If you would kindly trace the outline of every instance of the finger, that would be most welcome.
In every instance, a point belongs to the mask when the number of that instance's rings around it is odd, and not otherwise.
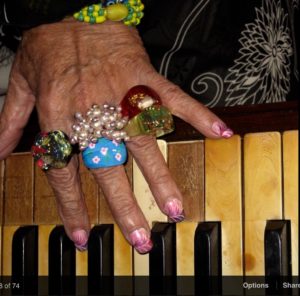
[[[204,135],[211,138],[221,138],[219,137],[228,138],[233,135],[233,131],[217,116],[213,113],[206,107],[202,104],[191,97],[181,90],[179,87],[165,79],[161,76],[157,74],[153,74],[152,78],[148,81],[148,85],[154,89],[162,99],[164,105],[169,108],[172,114],[178,117],[192,125]]]
[[[69,163],[65,168],[57,169],[52,169],[46,172],[48,181],[54,191],[59,215],[63,223],[67,235],[74,243],[77,249],[82,251],[86,250],[90,229],[90,223],[87,208],[81,186],[79,172],[79,163],[77,155],[73,155]],[[70,117],[68,105],[63,108],[59,105],[65,102],[61,97],[64,93],[47,93],[41,92],[37,105],[37,109],[39,117],[40,126],[42,131],[48,131],[59,130],[63,131],[66,135],[70,135],[72,122]],[[47,98],[52,103],[46,104],[42,104],[42,102],[46,102]],[[55,101],[52,96],[62,99]]]
[[[14,66],[11,72],[10,80],[8,88],[8,92],[5,101],[0,117],[0,159],[7,157],[13,150],[17,145],[23,133],[23,130],[26,124],[33,109],[35,102],[35,97],[32,93],[29,87],[27,82],[21,74],[16,66]]]
[[[132,246],[140,253],[145,253],[150,251],[152,247],[152,243],[150,239],[150,229],[148,224],[132,193],[125,171],[123,166],[115,166],[117,167],[103,168],[92,170],[94,176],[98,183],[101,187],[116,221],[125,237]]]
[[[127,147],[132,153],[148,184],[159,207],[172,221],[177,222],[184,220],[184,215],[182,203],[182,195],[173,179],[172,178],[165,161],[160,151],[155,138],[148,136],[139,136],[131,138],[133,139],[127,142]]]
[[[77,249],[84,251],[87,247],[87,243],[90,230],[90,224],[86,205],[80,184],[80,180],[78,171],[79,167],[78,156],[73,156],[67,167],[60,169],[52,169],[47,172],[48,181],[52,188],[55,194],[58,211],[65,228],[65,230],[68,236],[74,243]]]

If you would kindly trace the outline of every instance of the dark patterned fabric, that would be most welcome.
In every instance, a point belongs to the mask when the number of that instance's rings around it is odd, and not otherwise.
[[[279,102],[298,99],[300,90],[299,83],[299,22],[299,0],[288,0],[284,1],[272,0],[241,1],[237,0],[197,0],[181,1],[170,0],[160,1],[159,7],[156,1],[145,1],[145,16],[140,28],[145,45],[150,55],[153,64],[161,74],[178,85],[193,97],[210,107]]]
[[[78,0],[74,1],[66,0],[1,0],[0,11],[0,19],[1,23],[13,26],[17,26],[21,28],[27,28],[35,26],[42,24],[58,21],[64,18],[65,16],[70,15],[79,10],[83,7],[95,3],[99,3],[99,0]]]
[[[150,56],[152,63],[159,73],[176,84],[193,97],[210,107],[279,102],[298,99],[300,91],[299,82],[299,12],[299,0],[185,0],[144,0],[145,6],[145,15],[139,27],[145,46]],[[7,44],[11,49],[16,48],[18,38],[16,33],[4,34],[5,30],[15,30],[15,28],[2,27],[0,41],[2,45]],[[36,4],[35,8],[40,8],[42,2],[46,6],[61,0],[27,0]],[[1,10],[0,17],[1,22],[5,24]],[[55,17],[47,15],[48,20]]]

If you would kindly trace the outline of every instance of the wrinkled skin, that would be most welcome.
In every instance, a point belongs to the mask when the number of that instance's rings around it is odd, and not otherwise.
[[[85,113],[94,103],[101,104],[106,102],[118,105],[129,88],[139,84],[147,85],[154,89],[160,96],[164,105],[175,115],[191,124],[207,137],[213,138],[230,137],[232,133],[221,120],[206,108],[183,92],[178,87],[161,77],[153,68],[136,29],[128,27],[120,23],[107,22],[100,25],[83,24],[68,18],[61,22],[37,27],[25,32],[12,69],[7,97],[0,119],[0,160],[10,154],[17,144],[34,106],[37,108],[40,127],[42,131],[61,130],[70,136],[74,113],[78,111]],[[78,170],[78,156],[74,155],[66,168],[60,169],[53,169],[47,172],[48,180],[55,193],[59,213],[68,235],[79,249],[84,249],[87,241],[90,225],[84,198],[80,185]],[[102,188],[112,212],[124,235],[129,242],[133,243],[130,234],[135,230],[144,228],[149,236],[150,229],[143,214],[137,205],[126,176],[123,166],[92,170],[95,179]],[[172,179],[154,138],[149,136],[140,136],[131,139],[127,146],[137,162],[150,186],[152,192],[160,209],[166,214],[165,203],[172,198],[182,201],[183,197]]]

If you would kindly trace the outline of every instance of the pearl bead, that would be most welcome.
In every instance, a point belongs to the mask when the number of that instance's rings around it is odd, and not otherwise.
[[[93,110],[93,114],[92,112],[93,116],[97,116],[101,114],[101,110],[97,108],[98,109]]]
[[[73,145],[77,143],[78,141],[77,137],[71,137],[70,139],[70,143]]]
[[[109,120],[109,116],[104,115],[102,118],[102,121],[105,122]]]
[[[102,133],[102,130],[95,130],[93,134],[93,135],[97,137],[101,137]]]
[[[75,114],[75,118],[81,121],[83,118],[82,114],[80,112],[76,112]]]
[[[76,131],[80,131],[81,130],[80,126],[74,124],[72,127],[73,130]]]
[[[122,122],[118,121],[116,124],[116,128],[119,129],[123,128],[123,126],[124,126]]]
[[[108,120],[112,122],[113,121],[115,121],[115,119],[114,115],[110,115],[108,119]]]
[[[87,137],[88,135],[88,133],[86,132],[83,132],[79,133],[79,139],[82,139]]]
[[[105,137],[111,140],[118,139],[116,140],[120,141],[127,136],[126,132],[120,130],[127,124],[128,118],[122,118],[121,107],[119,106],[112,106],[108,104],[101,106],[94,104],[86,113],[85,118],[80,112],[76,112],[74,116],[76,120],[76,124],[71,125],[74,132],[72,136],[72,143],[78,143],[81,149],[85,149],[90,142],[95,142],[98,138]]]
[[[83,124],[82,126],[85,130],[89,130],[90,126],[89,124]]]
[[[120,132],[118,131],[113,131],[112,134],[113,137],[119,137],[120,136]]]
[[[92,122],[90,126],[94,127],[92,128],[97,128],[101,126],[101,123],[98,121],[94,122]]]

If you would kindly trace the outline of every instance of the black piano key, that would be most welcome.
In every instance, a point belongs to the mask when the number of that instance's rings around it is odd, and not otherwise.
[[[25,226],[19,228],[15,233],[13,237],[12,246],[12,280],[14,283],[18,283],[18,289],[12,290],[12,293],[22,294],[29,295],[33,295],[38,292],[37,288],[38,278],[38,230],[37,226]]]
[[[153,248],[149,255],[149,264],[150,286],[150,293],[156,295],[163,295],[176,294],[176,229],[174,223],[155,223],[152,229],[151,234],[151,238],[153,242]]]
[[[222,289],[222,264],[221,241],[221,222],[202,222],[198,224],[196,229],[194,241],[194,255],[195,277],[195,289],[197,293],[201,292],[201,294],[208,295],[217,295],[221,293]]]
[[[195,234],[194,246],[195,252],[195,276],[220,276],[222,268],[221,263],[221,222],[202,222],[198,224]]]
[[[265,232],[265,276],[287,276],[291,275],[291,260],[290,221],[286,220],[271,220],[267,222]]]
[[[68,238],[66,234],[63,226],[58,226],[53,229],[50,235],[49,240],[49,295],[63,295],[74,294],[76,289],[76,255],[74,243]]]
[[[112,295],[114,286],[113,284],[114,268],[114,226],[111,224],[104,224],[93,227],[90,233],[88,244],[88,290],[89,294],[94,295]]]
[[[288,295],[291,293],[290,289],[283,288],[283,281],[290,281],[291,275],[291,235],[290,220],[269,220],[266,225],[264,238],[265,244],[264,248],[265,254],[265,272],[266,280],[270,288],[266,290],[268,295],[272,295],[278,293],[278,295]]]

